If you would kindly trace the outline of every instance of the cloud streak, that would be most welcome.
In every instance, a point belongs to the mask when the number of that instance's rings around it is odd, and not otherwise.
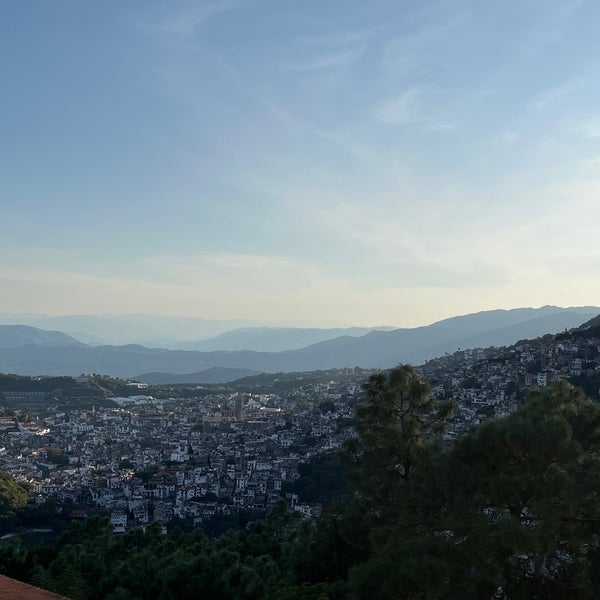
[[[445,93],[415,86],[405,91],[398,96],[380,103],[375,110],[375,114],[382,122],[400,126],[417,126],[430,132],[442,132],[457,129],[455,124],[437,115],[433,105],[438,104]]]
[[[303,62],[295,63],[286,63],[282,66],[284,70],[294,72],[305,72],[347,67],[359,61],[364,55],[367,48],[366,44],[362,44],[357,47],[351,49],[332,52],[307,59]]]
[[[143,30],[149,33],[158,33],[173,36],[185,37],[194,33],[208,21],[213,18],[219,15],[233,10],[239,6],[240,2],[233,0],[224,0],[216,2],[207,2],[193,3],[185,5],[180,9],[176,3],[175,8],[163,13],[152,19],[138,23],[138,26]]]

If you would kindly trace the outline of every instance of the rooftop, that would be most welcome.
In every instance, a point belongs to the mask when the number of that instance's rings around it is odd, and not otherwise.
[[[0,575],[0,597],[3,600],[69,600],[65,597],[42,589],[2,575]]]

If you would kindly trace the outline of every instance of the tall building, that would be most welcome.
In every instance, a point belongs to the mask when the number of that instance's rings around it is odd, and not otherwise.
[[[234,415],[237,421],[244,421],[245,416],[244,413],[244,400],[242,395],[238,394],[235,399]]]

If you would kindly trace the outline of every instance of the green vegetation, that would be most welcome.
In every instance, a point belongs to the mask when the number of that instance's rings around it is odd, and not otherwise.
[[[204,390],[195,385],[165,385],[147,386],[141,390],[131,386],[127,380],[98,374],[84,375],[77,378],[62,376],[33,377],[0,373],[0,405],[4,406],[3,413],[9,415],[26,411],[36,415],[45,415],[52,411],[89,410],[93,407],[109,407],[115,405],[108,398],[118,396],[129,396],[141,393],[158,398],[177,398],[181,399],[196,398],[218,392],[229,393],[233,388],[220,385],[207,385]]]
[[[370,369],[363,369],[356,367],[353,369],[334,369],[298,372],[260,373],[260,374],[248,376],[227,384],[227,388],[239,391],[246,391],[251,388],[254,393],[292,393],[296,391],[300,385],[328,384],[331,380],[339,377],[340,371],[344,372],[346,377],[356,378],[357,381],[364,378],[374,370]]]
[[[597,539],[600,504],[597,494],[600,475],[600,408],[568,383],[561,382],[548,389],[532,391],[525,407],[505,419],[488,422],[459,440],[452,449],[444,451],[433,443],[420,445],[408,472],[404,467],[397,478],[380,471],[385,489],[365,485],[357,516],[362,523],[370,553],[369,560],[351,569],[350,583],[358,598],[589,598],[598,597],[589,563],[598,557]],[[369,440],[370,430],[361,439]]]
[[[312,457],[308,462],[298,465],[299,478],[292,483],[284,485],[284,491],[296,494],[305,502],[312,503],[328,503],[333,501],[337,498],[348,496],[350,489],[347,477],[347,468],[340,460],[339,455],[332,453],[325,453]]]
[[[16,518],[16,512],[27,504],[28,492],[26,487],[15,482],[9,474],[4,471],[0,471],[0,531],[4,531],[9,528],[10,524],[14,522]]]
[[[17,546],[0,550],[0,572],[50,589],[75,599],[164,600],[206,597],[211,599],[340,600],[424,598],[465,599],[600,598],[600,498],[600,407],[567,382],[531,391],[523,408],[505,418],[486,423],[447,448],[440,439],[452,410],[452,403],[436,404],[431,400],[427,383],[408,366],[372,376],[365,385],[366,401],[357,407],[357,438],[347,444],[344,469],[335,455],[316,457],[301,468],[301,477],[288,490],[327,504],[320,519],[305,521],[281,504],[261,521],[230,523],[239,527],[211,540],[201,529],[163,534],[157,525],[118,536],[104,519],[93,519],[68,529],[54,547],[21,548]],[[14,510],[14,484],[8,483],[13,499],[6,511]]]
[[[64,451],[59,448],[53,447],[49,447],[46,451],[48,461],[54,464],[61,466],[67,465],[69,463],[69,459],[67,455]]]
[[[51,406],[55,410],[91,409],[92,406],[109,406],[113,403],[107,399],[112,395],[116,395],[120,392],[130,391],[124,380],[96,375],[92,375],[80,378],[65,377],[31,377],[8,374],[0,374],[0,399],[4,398],[3,402],[8,408],[21,411],[26,410],[34,414],[46,414]]]

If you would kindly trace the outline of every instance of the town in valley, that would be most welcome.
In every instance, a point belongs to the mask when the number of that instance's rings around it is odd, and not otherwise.
[[[312,372],[252,376],[227,385],[155,386],[94,375],[56,379],[71,386],[57,396],[47,389],[51,378],[2,376],[0,431],[0,468],[27,485],[35,506],[49,507],[65,521],[85,519],[94,514],[107,515],[117,533],[159,522],[166,530],[172,525],[205,526],[217,518],[230,523],[243,516],[258,518],[281,501],[307,519],[319,515],[328,490],[299,485],[304,465],[341,451],[345,440],[354,435],[354,409],[364,396],[362,385],[374,370],[351,368]],[[416,370],[429,381],[433,398],[455,401],[456,411],[442,440],[446,445],[486,420],[508,415],[524,403],[527,389],[533,386],[545,387],[557,379],[568,379],[584,388],[589,397],[598,399],[600,388],[600,332],[596,323],[559,334],[519,342],[511,346],[461,350],[427,362]]]

